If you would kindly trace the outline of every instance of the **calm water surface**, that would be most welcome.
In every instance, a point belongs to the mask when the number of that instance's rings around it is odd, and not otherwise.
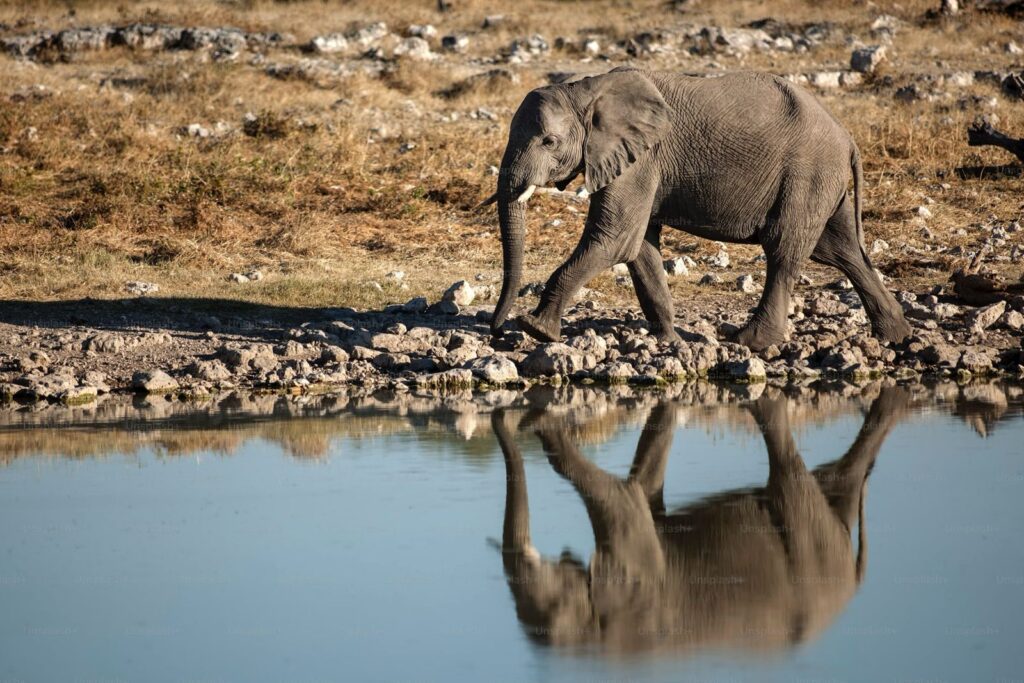
[[[838,393],[677,389],[674,395],[570,390],[496,393],[481,400],[377,397],[348,400],[231,399],[194,413],[159,403],[111,404],[74,412],[7,410],[0,413],[0,680],[53,681],[463,681],[1013,681],[1024,677],[1024,428],[1019,391],[1009,386],[866,388]]]

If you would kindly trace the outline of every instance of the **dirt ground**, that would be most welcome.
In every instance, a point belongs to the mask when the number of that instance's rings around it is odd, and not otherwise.
[[[477,287],[476,307],[485,311],[502,276],[496,213],[475,206],[492,191],[510,117],[528,90],[568,74],[593,74],[626,64],[701,74],[754,69],[778,73],[806,86],[849,128],[861,150],[866,172],[865,225],[871,256],[894,290],[948,296],[950,275],[987,245],[981,268],[1013,283],[1020,277],[1022,249],[1020,167],[1004,150],[967,146],[967,127],[980,116],[1018,137],[1024,101],[1006,78],[1021,73],[1024,31],[1018,17],[967,5],[958,16],[941,16],[936,2],[578,1],[525,0],[514,4],[456,0],[442,13],[437,2],[190,1],[175,2],[4,2],[0,15],[0,362],[12,382],[32,351],[125,379],[138,367],[180,368],[189,356],[212,354],[225,343],[285,343],[293,326],[335,318],[336,309],[376,310],[423,295],[432,304],[451,283],[465,278]],[[758,296],[735,286],[742,274],[764,283],[758,248],[729,245],[729,265],[715,265],[719,244],[669,231],[663,256],[693,258],[688,275],[671,278],[680,323],[718,326],[741,320]],[[526,282],[543,282],[578,240],[588,207],[570,191],[538,195],[530,204]],[[610,272],[596,278],[585,296],[603,307],[635,306],[634,294]],[[810,300],[839,274],[809,263],[799,293]],[[126,336],[118,351],[89,354],[87,340],[106,329]],[[885,57],[868,73],[850,68],[855,49],[884,46]],[[966,340],[996,352],[1018,342]]]

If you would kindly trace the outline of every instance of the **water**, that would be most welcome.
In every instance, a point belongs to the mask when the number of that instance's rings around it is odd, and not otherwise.
[[[237,397],[199,408],[155,401],[134,404],[111,401],[89,410],[0,410],[0,680],[247,681],[439,681],[654,680],[677,681],[1019,681],[1024,660],[1019,629],[1024,608],[1024,427],[1019,390],[1008,386],[943,387],[849,388],[841,393],[686,387],[667,399],[651,393],[566,390],[437,399],[382,396],[306,400]]]

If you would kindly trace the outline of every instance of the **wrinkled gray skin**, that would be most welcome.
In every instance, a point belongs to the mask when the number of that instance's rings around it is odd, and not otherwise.
[[[781,78],[761,73],[735,73],[716,78],[699,78],[673,73],[618,69],[603,75],[537,89],[527,95],[513,119],[499,177],[497,194],[505,270],[502,291],[492,319],[492,332],[500,334],[521,285],[526,201],[517,201],[529,187],[553,184],[563,189],[581,173],[592,196],[583,236],[571,256],[549,278],[537,310],[518,319],[520,326],[539,341],[559,340],[561,315],[577,291],[596,274],[619,262],[627,263],[641,306],[656,336],[668,342],[679,338],[673,327],[674,311],[659,248],[661,227],[668,226],[722,242],[762,244],[767,258],[767,278],[761,302],[735,340],[757,350],[785,341],[790,294],[806,258],[838,268],[850,279],[863,301],[875,334],[885,341],[901,341],[911,332],[899,305],[880,282],[864,250],[860,216],[861,169],[858,151],[849,134],[810,94]],[[851,174],[854,180],[853,201],[846,195]]]
[[[667,514],[662,499],[665,472],[675,424],[675,405],[663,402],[652,411],[639,441],[630,474],[624,480],[607,473],[581,454],[571,440],[565,423],[541,418],[534,427],[554,469],[570,481],[585,503],[596,541],[589,567],[564,554],[557,561],[540,557],[531,544],[527,491],[522,456],[516,444],[511,413],[494,413],[491,421],[505,457],[507,486],[503,539],[504,565],[519,619],[529,635],[541,643],[556,646],[595,644],[606,653],[621,653],[719,648],[750,650],[784,649],[809,639],[832,623],[855,593],[863,575],[867,549],[863,510],[866,480],[887,434],[906,412],[910,394],[894,386],[875,399],[852,446],[842,458],[809,472],[795,446],[788,423],[786,398],[762,398],[748,406],[764,436],[770,468],[765,488],[725,492]],[[856,552],[851,537],[854,524],[859,526]]]

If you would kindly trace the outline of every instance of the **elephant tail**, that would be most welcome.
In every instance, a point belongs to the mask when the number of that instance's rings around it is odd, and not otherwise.
[[[851,141],[852,148],[851,155],[851,166],[853,178],[854,209],[855,217],[855,222],[857,237],[862,249],[866,252],[862,219],[862,200],[861,193],[863,182],[862,164],[858,147]]]

